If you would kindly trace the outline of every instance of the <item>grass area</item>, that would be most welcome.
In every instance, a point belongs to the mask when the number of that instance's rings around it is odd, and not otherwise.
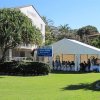
[[[41,76],[33,77],[35,76],[30,77],[12,76],[0,76],[0,100],[100,100],[100,91],[95,91],[90,88],[91,87],[91,83],[95,82],[96,80],[100,80],[100,73],[95,73],[77,74],[67,74],[61,73],[63,74],[58,73],[60,74],[50,74],[47,76]]]

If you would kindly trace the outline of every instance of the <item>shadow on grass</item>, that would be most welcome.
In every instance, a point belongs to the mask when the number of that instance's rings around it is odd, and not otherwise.
[[[82,83],[75,85],[70,85],[61,89],[64,91],[65,90],[78,90],[82,89],[86,90],[99,91],[100,91],[100,80],[94,82],[93,83],[87,84]]]
[[[72,71],[68,72],[64,71],[51,71],[51,73],[58,74],[87,74],[92,72],[82,72],[78,71],[80,72]]]
[[[6,78],[4,77],[0,77],[1,78]]]

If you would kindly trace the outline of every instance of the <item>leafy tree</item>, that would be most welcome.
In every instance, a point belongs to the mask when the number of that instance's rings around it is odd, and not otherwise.
[[[98,31],[96,27],[89,25],[84,27],[83,27],[79,29],[78,29],[77,33],[80,37],[80,39],[82,42],[86,42],[87,44],[89,37],[88,39],[88,35],[94,34],[98,33]]]
[[[71,30],[69,26],[67,25],[69,24],[64,24],[66,25],[60,25],[59,28],[58,40],[59,40],[66,37],[66,38],[70,38],[71,36],[70,32],[71,34]]]
[[[96,38],[91,40],[91,45],[96,46],[94,47],[100,48],[100,36],[99,36]]]
[[[45,23],[46,23],[45,32],[45,45],[47,45],[52,44],[55,40],[55,35],[53,33],[53,28],[52,30],[53,22],[53,21],[49,19],[47,19],[47,18],[43,16],[44,17],[42,17]]]
[[[32,26],[31,20],[17,9],[1,9],[0,12],[0,46],[2,54],[1,62],[2,61],[4,61],[6,54],[6,53],[8,50],[13,48],[17,46],[21,43],[26,42],[24,43],[29,43],[40,44],[41,42],[41,34],[38,28],[37,30],[35,26]]]

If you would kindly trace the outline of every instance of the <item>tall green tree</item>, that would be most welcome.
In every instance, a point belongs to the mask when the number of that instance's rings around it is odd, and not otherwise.
[[[32,26],[32,24],[31,20],[17,9],[0,9],[0,46],[2,54],[1,62],[2,61],[4,61],[6,54],[6,53],[8,50],[13,48],[17,46],[21,43],[26,42],[24,43],[29,43],[40,44],[41,42],[41,34],[39,30],[40,29],[38,29],[34,26]]]
[[[70,38],[71,36],[70,32],[71,34],[71,30],[69,26],[67,25],[69,24],[64,24],[66,25],[60,25],[59,28],[58,40],[62,39],[63,38]]]
[[[53,28],[52,30],[53,22],[53,21],[49,19],[47,19],[47,18],[43,16],[44,17],[42,17],[45,23],[46,23],[45,32],[45,45],[47,45],[52,44],[55,40],[55,35],[53,33]]]
[[[96,27],[89,25],[87,26],[85,26],[79,29],[78,29],[77,33],[80,37],[80,40],[83,42],[87,43],[89,40],[88,35],[92,35],[98,33],[98,31]]]
[[[90,44],[98,48],[100,48],[100,36],[96,37],[98,38],[92,39]]]

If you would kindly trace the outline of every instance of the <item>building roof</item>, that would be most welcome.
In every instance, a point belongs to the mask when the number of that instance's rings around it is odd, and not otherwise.
[[[100,54],[100,49],[97,48],[89,45],[75,40],[69,39],[64,38],[64,39],[61,40],[55,43],[51,44],[51,45],[53,48],[53,53],[56,54]]]

